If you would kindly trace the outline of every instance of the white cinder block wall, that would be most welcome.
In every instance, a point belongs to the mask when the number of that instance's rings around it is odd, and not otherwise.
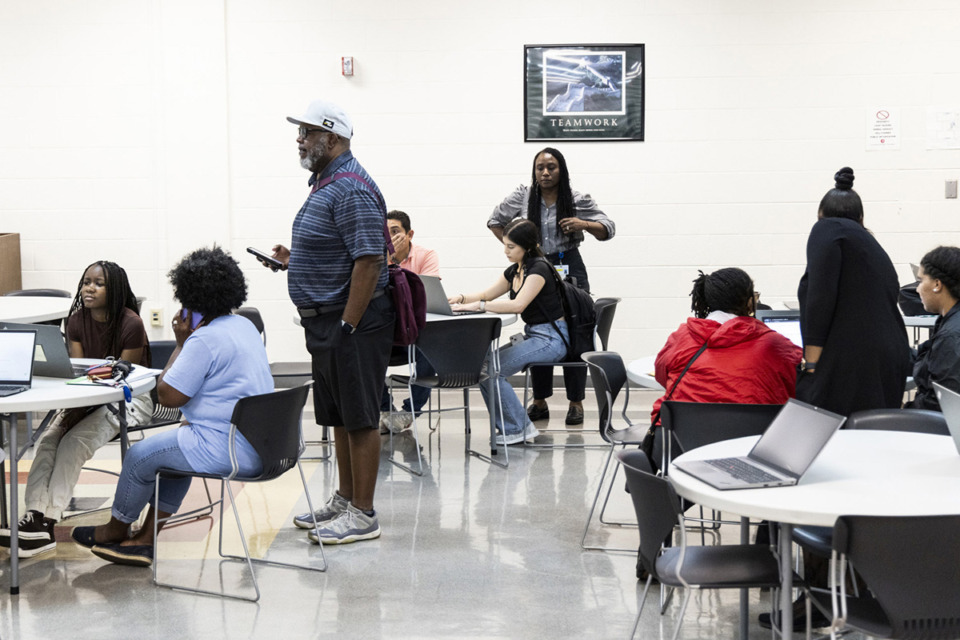
[[[271,359],[302,359],[306,355],[285,288],[285,276],[261,269],[243,249],[289,242],[290,224],[305,195],[306,173],[298,165],[294,128],[283,119],[319,96],[340,102],[355,119],[354,152],[381,185],[390,207],[410,212],[420,241],[439,250],[446,284],[453,292],[480,288],[506,267],[500,248],[483,224],[493,206],[519,183],[528,182],[533,155],[545,144],[523,142],[523,44],[646,43],[646,141],[642,143],[555,143],[568,157],[575,188],[591,194],[618,224],[618,236],[607,244],[588,240],[583,250],[596,294],[622,296],[611,344],[628,359],[658,351],[665,337],[688,313],[690,283],[697,271],[735,265],[748,269],[769,304],[795,299],[807,233],[837,167],[853,166],[868,222],[907,281],[909,264],[938,243],[960,244],[960,201],[944,199],[944,180],[960,178],[960,150],[928,150],[928,108],[960,111],[960,13],[952,1],[869,0],[788,2],[764,0],[642,0],[634,2],[462,2],[362,0],[348,3],[284,0],[131,0],[0,2],[0,231],[21,233],[24,286],[74,289],[85,264],[108,258],[126,267],[145,310],[164,310],[164,328],[150,330],[152,338],[171,337],[166,324],[176,307],[164,274],[188,249],[216,242],[233,251],[249,275],[250,300],[266,317]],[[899,111],[901,145],[895,150],[867,151],[867,113],[881,107]],[[340,56],[354,56],[356,76],[340,76]]]

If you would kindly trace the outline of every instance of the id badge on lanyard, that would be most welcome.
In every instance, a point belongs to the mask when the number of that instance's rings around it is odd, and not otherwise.
[[[558,257],[561,263],[557,265],[554,265],[556,270],[562,279],[564,279],[569,276],[570,270],[569,266],[562,263],[564,252],[558,253]]]

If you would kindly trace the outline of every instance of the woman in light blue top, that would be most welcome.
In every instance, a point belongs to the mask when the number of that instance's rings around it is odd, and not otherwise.
[[[228,447],[231,416],[236,402],[243,397],[271,392],[274,386],[262,340],[251,322],[230,312],[244,303],[248,289],[238,263],[218,247],[197,250],[184,258],[169,274],[175,296],[184,307],[172,323],[177,346],[156,384],[161,405],[180,408],[186,421],[179,429],[153,435],[132,446],[125,457],[114,500],[110,522],[96,527],[76,527],[71,535],[77,543],[90,547],[97,556],[119,564],[150,566],[153,556],[155,518],[167,518],[178,510],[191,482],[189,478],[165,479],[160,485],[159,504],[153,504],[155,473],[160,468],[227,474],[232,468]],[[236,434],[236,459],[241,475],[257,475],[261,470],[260,457],[240,433]],[[129,527],[149,502],[151,506],[144,524],[135,537],[129,537]]]

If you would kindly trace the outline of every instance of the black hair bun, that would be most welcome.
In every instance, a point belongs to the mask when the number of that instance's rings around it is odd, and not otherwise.
[[[852,169],[848,167],[843,167],[834,176],[836,188],[844,191],[852,189],[854,178],[854,173]]]

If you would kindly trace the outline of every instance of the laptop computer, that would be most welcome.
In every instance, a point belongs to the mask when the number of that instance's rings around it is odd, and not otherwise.
[[[789,339],[796,345],[802,348],[803,346],[800,325],[800,310],[757,310],[756,317],[772,329]]]
[[[0,389],[0,398],[29,390],[32,383],[36,337],[36,331],[6,331],[0,333]]]
[[[706,460],[679,461],[673,465],[688,474],[720,490],[739,489],[795,485],[820,453],[835,432],[846,421],[845,417],[790,398],[747,456]]]
[[[34,357],[34,375],[45,377],[50,377],[71,379],[85,375],[87,366],[83,365],[73,365],[70,360],[68,351],[59,327],[50,325],[41,325],[0,322],[0,331],[16,330],[21,331],[31,330],[37,332],[37,339]]]
[[[426,312],[440,315],[453,316],[467,315],[485,313],[479,310],[461,311],[453,311],[451,308],[439,278],[434,276],[420,275],[419,277],[424,286],[426,297]]]
[[[933,381],[933,386],[949,431],[959,454],[960,452],[960,394]]]

